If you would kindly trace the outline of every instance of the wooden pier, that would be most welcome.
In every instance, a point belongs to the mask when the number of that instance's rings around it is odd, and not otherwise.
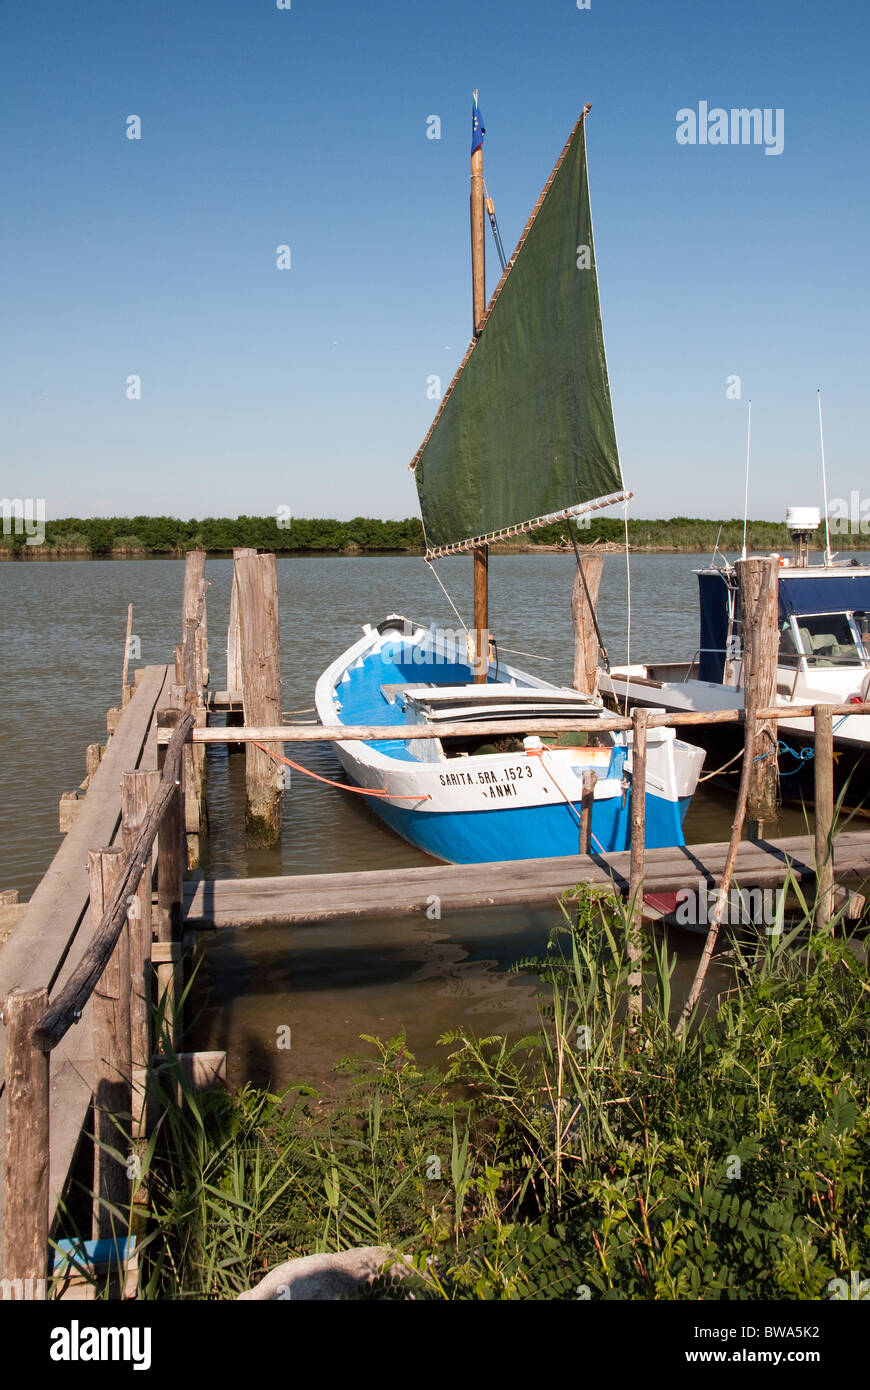
[[[185,926],[190,929],[246,928],[268,924],[312,924],[323,921],[426,913],[435,894],[443,912],[476,908],[553,903],[580,883],[602,886],[626,896],[630,883],[631,851],[617,853],[463,865],[441,865],[393,870],[387,877],[380,871],[192,881],[184,885]],[[816,876],[813,839],[804,835],[756,843],[744,842],[738,855],[735,882],[741,887],[766,888],[783,884],[790,870],[798,882],[812,883]],[[717,886],[725,863],[727,844],[708,844],[647,850],[643,892],[653,895],[674,893],[703,881],[711,889]],[[837,874],[870,880],[870,833],[842,832],[837,841]]]
[[[741,839],[742,810],[731,842],[645,850],[642,797],[632,816],[632,849],[625,853],[358,873],[309,874],[285,878],[214,880],[197,873],[200,837],[207,829],[206,750],[212,743],[246,747],[247,813],[238,835],[273,844],[281,828],[282,773],[256,744],[281,748],[288,743],[393,738],[396,728],[281,724],[277,589],[273,557],[240,550],[236,554],[225,692],[209,692],[204,555],[192,552],[185,566],[181,643],[171,664],[145,667],[129,688],[125,660],[121,706],[108,712],[108,744],[88,749],[82,793],[65,797],[66,837],[28,904],[0,900],[0,1129],[4,1167],[0,1191],[0,1280],[44,1298],[51,1265],[48,1236],[65,1237],[60,1211],[74,1163],[88,1159],[92,1176],[94,1240],[128,1240],[108,1215],[131,1201],[130,1166],[86,1137],[114,1134],[113,1148],[135,1154],[148,1139],[148,1081],[165,1063],[154,1028],[155,1009],[165,1009],[172,1047],[184,1047],[183,989],[188,956],[203,932],[276,923],[299,926],[334,919],[425,913],[435,898],[443,911],[552,902],[581,883],[608,887],[634,906],[630,920],[639,927],[646,897],[705,884],[721,894],[732,881],[741,889],[776,887],[792,876],[817,890],[817,925],[825,929],[839,901],[852,916],[864,907],[857,890],[870,876],[870,833],[833,830],[831,715],[870,713],[870,704],[787,708],[756,698],[746,721],[751,756],[757,734],[783,718],[813,716],[816,730],[817,815],[814,836]],[[583,718],[583,731],[633,730],[633,778],[645,783],[645,730],[741,719],[740,711],[674,715],[635,710],[630,717]],[[459,725],[461,735],[577,731],[577,719]],[[225,1057],[184,1053],[186,1071],[204,1085],[221,1078]],[[432,737],[427,728],[407,727],[403,737]],[[226,727],[208,726],[215,711],[228,718]]]

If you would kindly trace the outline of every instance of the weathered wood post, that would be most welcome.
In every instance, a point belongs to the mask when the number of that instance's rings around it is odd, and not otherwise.
[[[241,652],[241,637],[239,617],[237,562],[241,557],[256,555],[256,550],[249,548],[236,548],[233,552],[234,565],[231,591],[227,643],[227,691],[229,696],[241,697],[243,689],[243,678]],[[242,708],[227,711],[226,722],[228,727],[243,726],[245,718]],[[226,745],[228,756],[244,753],[244,745],[237,743],[230,743]]]
[[[594,618],[594,606],[597,601],[603,571],[604,555],[588,553],[580,558],[584,574],[575,569],[572,597],[572,614],[574,637],[574,653],[573,684],[575,689],[591,694],[595,691],[599,660],[599,641]]]
[[[97,743],[87,745],[85,754],[86,762],[86,776],[89,782],[95,776],[105,750],[105,746]]]
[[[778,557],[737,560],[736,567],[740,597],[745,717],[745,737],[753,742],[753,760],[749,775],[746,813],[751,838],[762,838],[765,822],[776,821],[778,792],[777,728],[766,723],[759,729],[755,713],[759,708],[772,707],[776,702],[776,680],[779,634],[778,609]]]
[[[131,1022],[132,1136],[136,1148],[145,1137],[145,1098],[148,1069],[152,1052],[151,1037],[152,878],[153,874],[153,852],[149,852],[138,889],[128,912],[130,947],[130,1006]],[[123,773],[121,789],[123,848],[128,852],[132,849],[146,817],[149,804],[157,794],[161,775],[156,771]]]
[[[207,657],[207,625],[205,595],[207,585],[205,577],[206,552],[202,550],[193,550],[186,553],[182,613],[182,644],[186,638],[189,623],[199,621],[196,633],[195,664],[195,686],[198,695],[208,683],[209,677]]]
[[[45,1299],[49,1261],[48,1230],[49,1192],[49,1055],[33,1043],[32,1031],[48,1007],[47,989],[13,990],[3,1002],[2,1014],[6,1029],[4,1182],[2,1278],[13,1281],[13,1294]]]
[[[121,702],[122,708],[126,707],[132,695],[132,689],[128,683],[128,676],[133,616],[133,603],[128,603],[125,637],[125,643],[122,673],[122,698]]]
[[[279,621],[276,558],[274,554],[246,554],[236,557],[235,572],[238,583],[238,606],[245,725],[276,727],[282,723]],[[246,746],[246,828],[250,843],[261,846],[272,846],[279,840],[281,821],[281,796],[284,786],[283,766],[252,743]],[[270,748],[277,757],[283,754],[283,745],[274,743]]]
[[[740,592],[743,641],[744,702],[745,707],[744,742],[739,789],[728,850],[706,939],[694,978],[675,1031],[679,1038],[683,1037],[700,998],[726,910],[739,849],[747,817],[753,814],[752,838],[761,838],[764,819],[774,819],[776,812],[778,724],[757,729],[757,709],[775,705],[778,646],[778,558],[736,561]]]
[[[130,950],[128,926],[125,922],[110,959],[92,993],[92,1009],[94,1054],[94,1109],[95,1131],[92,1235],[97,1239],[111,1236],[122,1229],[130,1192],[128,1169],[131,1139],[130,1124],[132,1109]],[[90,909],[93,927],[99,926],[126,853],[121,845],[89,851]],[[120,1152],[120,1159],[112,1151]]]
[[[588,855],[593,852],[592,820],[594,804],[594,792],[598,777],[594,770],[588,770],[583,773],[582,782],[579,842],[579,853]]]
[[[205,746],[187,742],[183,750],[182,759],[186,844],[186,866],[190,869],[196,868],[199,862],[199,839],[201,831],[207,828],[207,816],[201,776],[201,760],[199,755]],[[172,707],[182,713],[193,712],[198,727],[203,726],[201,716],[205,715],[205,708],[197,703],[197,698],[187,686],[174,684],[170,688],[170,699]]]
[[[166,1027],[171,1039],[176,1040],[177,1012],[180,1000],[181,934],[181,918],[186,850],[184,795],[182,783],[179,778],[176,791],[171,798],[161,821],[158,836],[158,876],[156,940],[152,945],[152,961],[156,969],[158,984],[158,1000],[164,1001]],[[182,718],[181,709],[168,708],[157,711],[157,726],[163,728],[175,728]],[[158,745],[158,764],[162,771],[165,760],[165,745]]]
[[[642,1013],[643,1002],[642,947],[643,891],[645,865],[645,823],[647,744],[647,729],[650,710],[637,707],[632,712],[631,833],[629,901],[630,921],[627,945],[630,967],[628,979],[629,991],[629,1023],[636,1024]]]
[[[816,924],[823,931],[829,929],[834,910],[834,755],[832,705],[818,703],[814,708],[815,854],[817,881]]]

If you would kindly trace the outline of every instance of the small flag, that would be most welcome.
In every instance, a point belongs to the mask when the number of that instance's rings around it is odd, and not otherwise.
[[[476,151],[482,147],[485,133],[485,127],[482,115],[479,109],[477,93],[475,93],[473,98],[472,119],[472,139],[471,152],[472,157]]]

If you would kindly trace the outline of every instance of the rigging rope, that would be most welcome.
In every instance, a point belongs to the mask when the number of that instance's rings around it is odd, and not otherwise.
[[[359,788],[324,777],[282,755],[278,755],[261,743],[254,741],[254,745],[277,762],[282,763],[303,774],[328,785],[341,789],[345,791],[366,796],[386,796],[393,800],[413,800],[418,802],[432,799],[431,794],[395,794],[386,789],[367,789]]]
[[[631,661],[631,585],[629,547],[628,512],[628,499],[624,500],[624,523],[625,545],[626,575],[626,666],[630,669]],[[624,715],[628,717],[629,701],[628,689],[630,677],[627,677],[625,694]]]
[[[427,559],[426,562],[444,593],[450,605],[460,622],[465,632],[467,637],[471,637],[470,632],[461,615],[445,586],[441,580],[435,568],[434,560]]]

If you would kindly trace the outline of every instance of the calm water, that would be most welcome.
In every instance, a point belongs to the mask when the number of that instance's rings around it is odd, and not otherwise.
[[[438,1033],[462,1023],[488,1032],[528,1026],[534,1017],[534,978],[507,972],[512,962],[543,951],[554,910],[452,913],[439,922],[410,918],[223,933],[210,941],[200,974],[198,1046],[228,1048],[232,1076],[282,1084],[302,1075],[323,1081],[334,1058],[355,1049],[360,1032],[391,1034],[405,1026],[412,1049],[429,1059]],[[0,563],[0,733],[4,793],[0,813],[0,888],[18,888],[29,896],[58,846],[57,799],[83,779],[85,745],[105,739],[105,709],[119,703],[126,605],[132,601],[142,664],[165,664],[179,639],[183,562],[176,560],[137,561]],[[284,711],[310,711],[315,680],[325,666],[356,638],[364,621],[376,622],[392,612],[454,628],[456,619],[424,562],[412,557],[306,558],[278,560]],[[218,877],[402,867],[431,861],[386,830],[362,800],[294,773],[284,804],[283,844],[274,852],[247,852],[244,843],[244,758],[215,747],[208,756],[208,803],[213,834],[204,844],[203,869]],[[571,555],[494,556],[490,563],[490,624],[506,659],[558,682],[571,683]],[[632,556],[632,659],[689,657],[697,645],[695,555]],[[226,688],[225,644],[232,562],[218,559],[207,564],[211,686]],[[605,562],[599,616],[612,661],[624,661],[626,650],[625,559],[611,554]],[[717,793],[699,793],[689,813],[688,840],[727,838],[731,803]],[[471,560],[443,561],[438,570],[468,622]],[[325,776],[340,777],[340,768],[328,744],[300,745],[292,757]],[[697,938],[676,932],[681,974],[690,979],[698,952]],[[291,1025],[292,1050],[276,1050],[277,1028]],[[509,655],[508,647],[542,658]]]

